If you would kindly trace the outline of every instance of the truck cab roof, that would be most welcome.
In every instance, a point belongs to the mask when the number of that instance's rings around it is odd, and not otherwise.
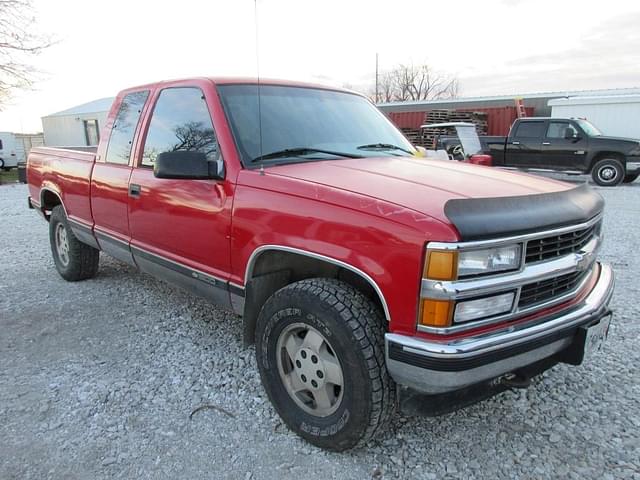
[[[165,87],[169,85],[186,83],[192,81],[209,81],[217,85],[228,85],[247,84],[296,87],[303,88],[311,88],[336,91],[364,96],[361,93],[351,90],[343,88],[308,82],[295,81],[279,79],[251,77],[248,76],[244,77],[240,76],[236,77],[232,76],[227,77],[223,76],[206,76],[204,77],[189,77],[158,81],[139,85],[125,89],[121,92],[126,92],[133,91],[145,88],[151,89]]]

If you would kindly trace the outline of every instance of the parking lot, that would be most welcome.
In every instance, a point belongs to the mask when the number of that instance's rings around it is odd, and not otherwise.
[[[613,301],[614,319],[605,348],[581,367],[557,366],[540,377],[529,390],[508,392],[459,412],[436,418],[409,418],[397,415],[387,431],[362,449],[340,454],[324,452],[303,442],[282,424],[261,387],[252,348],[243,348],[240,318],[102,255],[99,275],[93,280],[69,284],[59,277],[50,258],[47,224],[27,207],[25,185],[0,185],[0,227],[2,243],[0,278],[0,479],[194,478],[335,478],[356,479],[379,478],[566,478],[585,479],[640,478],[640,262],[637,250],[640,233],[640,180],[631,185],[597,190],[606,198],[605,243],[600,259],[613,265],[618,280]]]

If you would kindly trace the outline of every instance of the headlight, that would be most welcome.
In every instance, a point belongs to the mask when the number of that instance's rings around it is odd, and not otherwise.
[[[517,270],[520,266],[522,248],[520,244],[473,250],[437,250],[429,251],[424,273],[425,278],[436,280],[454,280],[458,278]]]
[[[637,146],[630,151],[629,151],[627,155],[632,156],[640,156],[640,142]]]
[[[493,273],[504,271],[516,270],[520,267],[521,253],[521,247],[519,244],[502,247],[497,247],[479,250],[465,251],[459,252],[458,261],[458,276],[463,277],[473,275]]]

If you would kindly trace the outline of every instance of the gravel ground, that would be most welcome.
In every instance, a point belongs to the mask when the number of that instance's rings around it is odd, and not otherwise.
[[[0,281],[0,479],[197,478],[335,478],[356,479],[379,478],[558,478],[640,478],[639,301],[637,239],[640,234],[640,181],[629,186],[600,190],[607,200],[606,239],[602,256],[617,272],[617,288],[612,305],[616,312],[606,347],[587,364],[577,368],[560,365],[545,373],[526,391],[507,392],[462,411],[435,419],[396,417],[387,432],[363,449],[341,454],[327,453],[305,443],[283,426],[262,390],[252,348],[243,349],[240,319],[103,255],[97,278],[79,283],[66,283],[57,275],[50,255],[46,223],[26,207],[27,188],[21,184],[0,186],[0,226],[3,246]],[[202,405],[216,406],[196,412],[190,420],[191,411]]]

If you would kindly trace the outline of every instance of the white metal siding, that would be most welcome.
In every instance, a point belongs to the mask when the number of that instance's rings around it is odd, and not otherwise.
[[[552,117],[561,118],[586,118],[606,135],[640,139],[640,95],[622,97],[583,97],[551,100],[549,104],[552,108]]]
[[[18,163],[23,163],[25,162],[29,152],[33,147],[39,147],[44,145],[44,138],[42,132],[37,134],[16,134],[16,154]]]
[[[102,112],[51,116],[42,118],[45,145],[62,147],[83,146],[87,145],[84,127],[84,120],[97,120],[99,129],[102,135],[102,130],[106,122],[108,112]]]

